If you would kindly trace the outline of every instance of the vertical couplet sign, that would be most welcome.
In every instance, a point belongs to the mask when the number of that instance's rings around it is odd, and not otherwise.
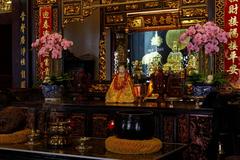
[[[20,18],[21,18],[20,31],[20,45],[21,49],[20,56],[20,88],[25,88],[27,87],[27,83],[26,78],[27,80],[27,75],[26,58],[26,42],[27,44],[26,39],[27,39],[26,36],[26,27],[27,29],[26,22],[26,16],[25,12],[22,12]]]
[[[240,75],[240,37],[238,33],[240,33],[240,16],[237,15],[240,14],[239,6],[240,8],[240,0],[225,0],[225,10],[224,17],[225,29],[228,33],[229,31],[229,38],[228,43],[225,47],[225,70],[231,77],[231,83],[234,83],[239,79]]]
[[[52,7],[50,6],[41,6],[39,9],[39,37],[42,37],[44,35],[52,32]],[[50,75],[50,57],[46,57],[40,56],[39,59],[39,67],[40,79],[42,79],[42,81],[45,77]]]

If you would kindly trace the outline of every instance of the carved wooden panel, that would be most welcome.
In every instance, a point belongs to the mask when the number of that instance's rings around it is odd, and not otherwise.
[[[146,2],[148,3],[144,3],[143,8],[147,9],[154,8],[160,8],[161,6],[161,2]]]
[[[179,7],[179,0],[170,0],[172,1],[167,0],[165,1],[164,1],[162,5],[163,9],[175,9]]]
[[[59,31],[58,27],[59,29],[59,24],[58,26],[59,22],[59,9],[57,8],[53,8],[53,12],[52,10],[53,14],[53,18],[52,27],[53,32],[58,32]]]
[[[135,29],[141,27],[139,28],[148,27],[146,28],[155,27],[162,27],[173,28],[177,28],[177,27],[179,23],[179,15],[174,13],[170,13],[168,14],[164,14],[148,15],[144,15],[136,17],[128,17],[127,20],[127,26],[131,29]]]
[[[126,21],[126,16],[123,14],[109,14],[105,16],[105,20],[106,26],[111,25],[115,25],[124,24]]]
[[[224,25],[224,8],[225,0],[216,0],[215,3],[215,13],[216,21],[217,25],[223,27]]]
[[[209,10],[208,9],[208,0],[182,0],[181,7],[180,5],[181,13],[180,19],[182,27],[187,27],[193,25],[194,25],[197,23],[204,23],[207,21],[208,21]]]
[[[207,4],[208,0],[182,0],[182,4],[185,5],[196,5],[203,4]]]
[[[175,123],[175,117],[173,116],[164,116],[163,119],[163,141],[166,142],[174,142],[174,137],[175,133],[174,135],[175,124],[174,121]]]
[[[57,2],[57,0],[36,0],[36,4],[39,5],[53,4]]]
[[[96,97],[105,98],[105,95],[110,85],[110,82],[106,83],[94,83],[89,86],[88,92],[88,96],[92,97]]]
[[[183,8],[182,11],[182,16],[183,18],[192,17],[208,17],[208,11],[206,7],[196,7],[194,8]]]
[[[209,143],[209,141],[212,137],[212,131],[213,133],[212,126],[212,116],[202,115],[190,115],[190,136],[191,142],[190,151],[190,155],[189,155],[191,160],[197,160],[201,159],[203,160],[207,160],[207,151]]]
[[[105,8],[105,12],[117,12],[121,10],[121,6],[117,5],[118,6],[108,6]]]
[[[189,118],[188,114],[183,114],[181,115],[178,116],[177,126],[178,124],[177,133],[177,141],[181,143],[185,143],[188,144],[189,142],[189,127],[190,129],[189,124]]]
[[[134,11],[139,9],[140,8],[140,4],[127,4],[129,5],[125,5],[125,10],[130,11]]]
[[[69,23],[81,21],[79,22],[83,22],[84,18],[92,14],[94,8],[86,8],[87,6],[91,6],[93,4],[94,0],[62,0],[62,24],[63,26]]]
[[[47,115],[45,111],[39,111],[38,113],[37,124],[37,128],[40,132],[41,133],[45,133],[47,130],[48,125],[47,122]]]
[[[113,12],[118,12],[124,15],[128,12],[139,11],[149,10],[156,9],[175,9],[179,7],[179,2],[178,0],[174,0],[168,1],[170,0],[166,0],[164,1],[146,2],[140,2],[129,4],[124,4],[109,6],[105,7],[105,11],[106,13]],[[115,4],[117,1],[115,2],[114,0]]]
[[[85,127],[86,119],[86,115],[82,113],[73,113],[71,117],[70,118],[71,123],[70,123],[72,128],[71,133],[72,136],[75,137],[86,136],[85,133]]]
[[[65,116],[64,112],[50,112],[49,121],[50,122],[62,122],[66,120],[66,114]]]
[[[95,137],[105,137],[109,136],[107,135],[108,131],[107,124],[108,126],[108,115],[106,114],[93,114],[92,119],[92,136]]]
[[[36,121],[36,117],[35,119],[36,115],[36,110],[31,108],[29,108],[27,113],[25,114],[27,114],[26,117],[27,117],[26,122],[26,127],[30,129],[35,129],[36,125],[35,127]]]
[[[35,108],[29,108],[27,114],[26,112],[27,116],[26,115],[27,119],[27,122],[26,127],[30,129],[39,130],[41,134],[44,134],[47,130],[48,125],[47,122],[48,124],[48,119],[47,112],[42,110],[39,110]]]
[[[223,0],[216,0],[215,3],[215,10],[216,24],[219,26],[224,27],[224,7],[225,1]],[[222,49],[221,47],[219,54],[216,55],[216,59],[215,64],[219,64],[214,66],[217,68],[216,69],[216,72],[220,72],[224,71],[224,51],[223,53],[224,49],[222,45]]]

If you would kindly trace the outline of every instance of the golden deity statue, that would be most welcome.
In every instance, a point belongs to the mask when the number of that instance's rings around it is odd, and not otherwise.
[[[172,50],[169,54],[167,58],[167,63],[163,65],[163,70],[164,72],[168,72],[170,70],[175,73],[179,73],[184,70],[183,65],[183,55],[181,52],[181,50],[185,48],[187,43],[185,44],[180,43],[179,40],[180,35],[184,32],[185,32],[185,29],[179,29],[175,30],[169,30],[166,35],[166,43],[168,47]],[[187,41],[189,41],[188,39]]]
[[[175,73],[181,72],[183,69],[183,63],[182,65],[183,60],[183,56],[181,52],[179,51],[178,50],[177,42],[175,40],[173,43],[172,50],[169,54],[167,58],[167,63],[163,65],[163,69],[164,71],[168,71],[170,69]]]
[[[135,95],[132,81],[130,75],[126,69],[125,65],[121,64],[118,67],[118,72],[114,77],[108,90],[106,94],[105,101],[107,103],[131,103],[135,101]]]
[[[186,68],[187,70],[188,75],[191,75],[193,73],[198,73],[199,67],[199,60],[198,55],[190,54],[188,58],[189,60],[188,59],[188,64]]]

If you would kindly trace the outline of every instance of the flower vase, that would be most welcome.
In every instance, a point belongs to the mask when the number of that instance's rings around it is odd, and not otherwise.
[[[215,71],[215,64],[214,66],[215,56],[213,55],[206,55],[204,51],[204,49],[201,49],[203,50],[198,53],[199,59],[199,73],[200,73],[205,77],[207,77],[209,75],[213,75]]]
[[[209,55],[207,58],[208,65],[207,70],[207,75],[213,75],[215,71],[215,64],[214,66],[215,56],[213,55]]]
[[[51,62],[52,60],[51,73],[55,76],[60,76],[63,72],[63,60],[61,59],[52,59]]]
[[[45,103],[60,103],[62,100],[64,87],[63,86],[55,85],[45,84],[47,85],[42,85],[42,92],[44,96],[44,99]]]
[[[209,93],[213,91],[214,87],[212,85],[208,84],[194,84],[192,90],[194,98],[195,97],[206,97]]]

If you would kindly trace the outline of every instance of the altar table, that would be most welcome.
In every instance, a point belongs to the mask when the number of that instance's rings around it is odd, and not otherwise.
[[[87,160],[85,159],[98,160],[114,160],[119,159],[130,160],[155,160],[162,159],[160,160],[168,159],[166,160],[177,159],[182,159],[182,152],[187,148],[187,144],[175,143],[163,143],[163,148],[159,152],[151,154],[134,155],[130,155],[118,154],[110,152],[105,149],[104,138],[91,138],[83,144],[86,149],[80,150],[75,149],[78,144],[73,145],[60,148],[51,147],[46,144],[42,143],[34,145],[24,144],[0,145],[0,160],[50,160],[48,159],[55,160],[67,160],[72,159],[70,160],[80,159]]]

